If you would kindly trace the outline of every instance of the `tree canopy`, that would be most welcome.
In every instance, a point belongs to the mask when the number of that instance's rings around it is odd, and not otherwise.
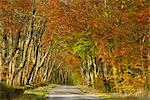
[[[149,9],[149,0],[0,0],[0,66],[0,81],[5,81],[9,85],[22,85],[41,84],[49,82],[52,83],[75,84],[85,84],[96,88],[103,91],[100,92],[115,92],[128,94],[142,90],[147,94],[150,89],[150,48],[149,17],[150,16]]]

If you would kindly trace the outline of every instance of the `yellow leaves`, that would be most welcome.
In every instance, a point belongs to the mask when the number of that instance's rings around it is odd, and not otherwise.
[[[73,37],[69,36],[64,36],[64,40],[73,40]]]
[[[69,64],[74,65],[78,62],[77,58],[75,56],[68,54],[66,54],[65,59]]]
[[[108,12],[104,12],[104,16],[106,17],[110,17],[109,16]]]
[[[115,76],[110,76],[109,78],[110,82],[112,80],[114,80],[118,82],[117,85],[117,87],[116,88],[120,90],[118,91],[123,91],[128,94],[133,92],[134,91],[138,90],[138,89],[142,88],[145,83],[145,80],[143,75],[139,75],[133,78],[134,77],[131,77],[127,74],[119,74]]]
[[[145,83],[145,78],[144,77],[146,76],[142,75],[139,75],[135,77],[133,82],[134,82],[136,86],[137,84],[137,83],[141,86],[142,84],[142,87]]]

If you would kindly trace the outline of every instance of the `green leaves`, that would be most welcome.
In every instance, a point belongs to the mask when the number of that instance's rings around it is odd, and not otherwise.
[[[78,40],[78,41],[74,43],[72,48],[73,50],[73,54],[75,54],[75,55],[80,57],[83,58],[87,56],[87,55],[91,56],[95,56],[97,51],[96,44],[97,43],[93,40],[89,38],[90,39],[83,37],[82,38]]]

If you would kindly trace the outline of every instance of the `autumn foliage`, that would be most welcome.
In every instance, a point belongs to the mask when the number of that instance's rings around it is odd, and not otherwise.
[[[150,61],[149,44],[150,40],[149,25],[150,19],[149,4],[148,0],[0,0],[0,6],[2,15],[0,23],[0,68],[8,71],[5,78],[2,77],[3,72],[1,70],[1,81],[6,81],[10,85],[18,85],[35,84],[49,82],[53,83],[76,84],[84,84],[103,90],[102,92],[115,92],[127,94],[132,94],[145,89],[145,95],[150,89]],[[79,82],[74,82],[77,78]],[[20,78],[23,81],[19,81]]]

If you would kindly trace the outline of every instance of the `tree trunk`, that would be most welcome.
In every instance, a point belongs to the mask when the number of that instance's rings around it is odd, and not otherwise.
[[[143,52],[142,53],[143,63],[145,75],[146,81],[145,88],[147,97],[148,96],[150,89],[150,51],[149,47],[150,39],[148,36],[149,35],[150,35],[149,33],[147,36],[148,37],[144,36],[142,42],[143,42],[142,46],[143,50],[142,48]]]
[[[2,63],[2,52],[0,48],[0,83],[2,80],[2,72],[3,68]],[[1,45],[1,41],[0,39],[0,43]]]

